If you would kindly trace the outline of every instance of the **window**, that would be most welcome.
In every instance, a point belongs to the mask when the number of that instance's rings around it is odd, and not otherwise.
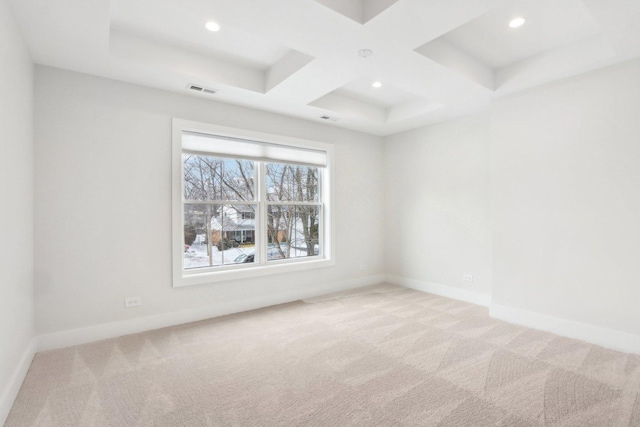
[[[191,122],[175,119],[173,151],[173,251],[174,287],[198,284],[333,265],[330,219],[330,170],[332,155],[332,145]]]

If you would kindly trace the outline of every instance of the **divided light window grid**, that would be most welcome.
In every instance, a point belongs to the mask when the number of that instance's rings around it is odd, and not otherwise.
[[[193,272],[248,268],[255,266],[289,262],[323,257],[323,232],[326,225],[323,216],[323,192],[322,179],[327,156],[320,151],[186,132],[182,133],[183,222],[184,250],[182,271]]]

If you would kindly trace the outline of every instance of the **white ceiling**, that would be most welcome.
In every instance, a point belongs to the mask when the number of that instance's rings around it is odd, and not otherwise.
[[[595,21],[581,0],[516,0],[492,11],[444,35],[444,39],[493,68],[500,68],[532,56],[583,40],[598,36],[600,31]],[[504,25],[516,17],[526,17],[526,24],[516,30]]]
[[[133,2],[129,0],[111,0],[111,30],[129,34],[161,43],[211,56],[217,59],[254,69],[263,70],[269,68],[288,52],[288,48],[272,41],[254,34],[231,27],[225,27],[224,31],[214,33],[206,29],[202,23],[203,19],[185,21],[180,25],[174,21],[172,17],[165,14],[150,14],[143,2]],[[204,18],[204,22],[211,20],[215,21],[215,15],[208,19]]]
[[[396,88],[388,84],[383,84],[383,86],[378,88],[372,88],[372,79],[360,78],[344,85],[332,93],[352,98],[356,100],[382,108],[390,108],[415,100],[415,96],[409,93]]]
[[[315,121],[326,115],[338,120],[326,123],[379,135],[386,135],[485,109],[494,97],[636,57],[640,55],[640,0],[211,0],[10,0],[35,62],[42,64],[280,113]],[[218,90],[213,96],[186,89],[190,83]],[[523,28],[510,29],[507,22],[517,15],[528,19]],[[211,19],[219,23],[222,29],[214,34],[203,27]],[[365,48],[375,52],[368,58],[358,57],[357,52]],[[372,81],[382,81],[382,88],[371,88]]]

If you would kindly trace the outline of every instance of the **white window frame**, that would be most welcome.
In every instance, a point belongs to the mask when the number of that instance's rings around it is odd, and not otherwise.
[[[194,285],[210,284],[233,280],[333,266],[335,265],[334,228],[332,221],[333,191],[331,185],[334,158],[333,145],[326,143],[271,134],[174,118],[173,122],[172,151],[172,249],[173,287],[182,287]],[[321,174],[322,218],[319,237],[321,254],[310,259],[296,258],[270,261],[264,264],[255,265],[245,264],[219,266],[199,269],[183,270],[184,244],[183,179],[182,136],[183,132],[192,132],[215,135],[265,143],[283,145],[298,148],[320,150],[326,153],[326,165]],[[256,226],[256,254],[260,253],[263,260],[266,256],[266,244],[264,240],[266,227],[266,218],[262,215],[258,215],[260,226]],[[264,179],[263,163],[260,163],[261,167],[256,170],[257,181]],[[259,184],[258,191],[266,191],[266,186]],[[262,194],[261,203],[267,203],[266,194]],[[294,205],[304,204],[304,202],[290,202]],[[239,201],[235,204],[243,204]]]

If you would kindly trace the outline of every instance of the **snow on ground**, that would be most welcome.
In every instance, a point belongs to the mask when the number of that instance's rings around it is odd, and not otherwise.
[[[201,244],[193,244],[184,254],[184,269],[207,267],[209,266],[209,258],[207,254],[207,245]],[[213,265],[222,265],[224,260],[224,265],[235,264],[235,259],[242,254],[248,255],[255,252],[255,247],[233,248],[223,251],[219,251],[216,246],[212,246],[212,257]]]
[[[236,264],[236,258],[240,264],[244,259],[237,259],[241,255],[249,255],[255,253],[255,246],[232,248],[223,251],[219,251],[216,246],[212,246],[212,256],[213,266]],[[184,254],[183,259],[184,269],[192,269],[196,268],[209,267],[209,258],[207,254],[207,245],[203,244],[192,244]],[[291,246],[289,258],[307,257],[307,252],[303,242],[300,247],[295,248]],[[275,260],[283,258],[275,245],[270,245],[267,255],[269,260]],[[281,244],[282,251],[286,254],[287,248],[285,244]]]

